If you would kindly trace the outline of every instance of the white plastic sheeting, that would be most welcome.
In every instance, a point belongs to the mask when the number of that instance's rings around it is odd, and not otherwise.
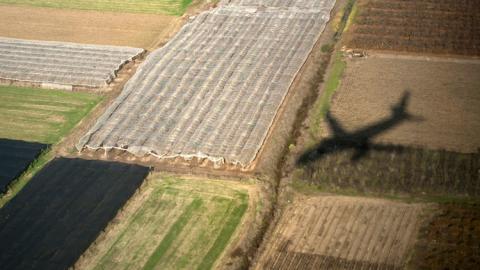
[[[92,87],[100,87],[105,85],[115,78],[116,73],[121,66],[139,54],[143,52],[143,49],[126,47],[95,45],[90,45],[70,43],[26,40],[6,38],[0,37],[0,78],[8,80],[21,81],[43,84]]]
[[[294,9],[296,8],[306,10],[317,10],[330,7],[333,1],[326,1],[304,0],[223,0],[219,3],[222,5],[237,6],[258,6],[278,8],[290,8]]]
[[[317,0],[324,8],[315,11],[305,10],[286,10],[232,6],[223,6],[201,14],[188,24],[164,47],[151,53],[120,95],[90,131],[77,143],[77,148],[104,149],[121,148],[138,156],[151,155],[161,158],[206,158],[216,163],[227,163],[247,167],[255,158],[265,139],[278,109],[286,95],[294,77],[305,61],[329,18],[330,12],[334,4],[334,0]]]

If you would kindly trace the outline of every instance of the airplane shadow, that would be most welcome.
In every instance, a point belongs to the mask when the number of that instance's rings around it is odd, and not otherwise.
[[[423,121],[423,117],[413,116],[406,111],[410,97],[410,92],[406,90],[400,100],[392,107],[391,116],[353,132],[346,131],[336,119],[328,111],[326,115],[326,120],[333,136],[324,139],[318,144],[301,154],[296,163],[301,166],[319,160],[328,154],[351,149],[355,150],[350,160],[353,162],[357,161],[364,157],[370,151],[391,151],[398,150],[397,146],[377,144],[371,142],[372,139],[385,131],[394,127],[405,121]]]

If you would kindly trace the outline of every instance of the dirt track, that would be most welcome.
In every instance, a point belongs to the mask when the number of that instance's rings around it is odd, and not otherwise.
[[[0,36],[29,39],[60,41],[97,44],[130,46],[151,49],[164,42],[181,27],[182,18],[178,17],[165,15],[133,14],[108,12],[78,11],[59,9],[13,6],[0,5]]]

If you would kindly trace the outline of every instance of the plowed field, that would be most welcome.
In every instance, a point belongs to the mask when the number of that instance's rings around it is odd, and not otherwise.
[[[468,205],[448,204],[440,207],[435,216],[428,222],[422,225],[418,240],[415,248],[415,252],[410,264],[410,269],[480,269],[480,205],[476,204]]]
[[[304,199],[299,198],[287,207],[271,235],[265,243],[255,269],[351,269],[355,268],[366,269],[402,269],[407,261],[407,256],[414,243],[423,209],[423,205],[398,203],[382,200],[335,196],[323,196]]]
[[[480,30],[479,26],[480,20],[480,6],[478,0],[406,0],[402,1],[394,0],[360,0],[358,7],[359,13],[355,20],[352,37],[348,46],[355,48],[387,50],[423,53],[430,53],[451,54],[480,56]]]

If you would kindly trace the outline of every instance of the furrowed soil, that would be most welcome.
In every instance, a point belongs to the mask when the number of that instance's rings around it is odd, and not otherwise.
[[[480,6],[477,0],[444,0],[440,1],[428,0],[407,0],[403,1],[389,0],[360,0],[358,6],[358,14],[355,19],[355,23],[348,44],[350,48],[364,49],[385,50],[403,52],[448,54],[453,55],[465,55],[480,56],[480,30],[478,26],[480,19],[478,15],[480,11]]]
[[[372,199],[338,196],[327,196],[306,197],[298,194],[283,212],[275,227],[263,245],[257,262],[253,269],[351,269],[355,268],[368,269],[401,269],[407,264],[409,252],[414,244],[418,229],[428,206],[421,204],[406,204],[377,199]]]
[[[107,12],[72,10],[22,6],[0,5],[0,36],[27,39],[70,42],[137,47],[148,49],[152,49],[165,43],[182,26],[182,18],[168,15],[142,14]]]
[[[262,211],[257,190],[254,184],[226,181],[175,177],[163,175],[152,175],[137,196],[132,199],[124,210],[90,248],[76,264],[76,269],[186,269],[235,268],[242,264],[243,256],[249,244],[248,240],[255,228],[256,220]]]
[[[422,225],[416,245],[414,255],[409,265],[409,269],[480,269],[480,247],[478,243],[480,242],[480,205],[476,204],[467,205],[451,204],[447,204],[441,206],[431,220]]]

